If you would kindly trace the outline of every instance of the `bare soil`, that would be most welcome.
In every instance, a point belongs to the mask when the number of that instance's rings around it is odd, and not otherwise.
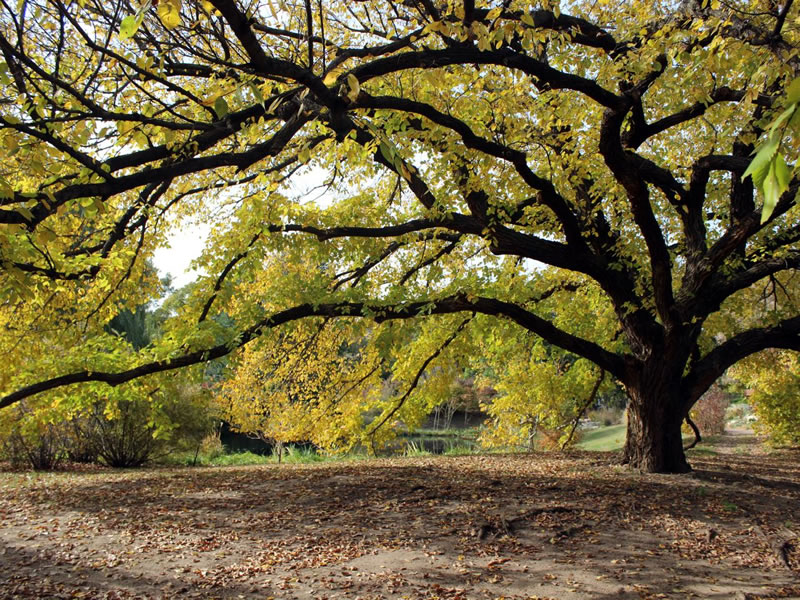
[[[464,599],[601,599],[698,598],[721,599],[800,598],[800,452],[765,453],[754,436],[738,432],[715,441],[716,454],[702,448],[691,456],[694,473],[676,476],[641,474],[617,465],[616,455],[599,453],[505,455],[378,460],[329,464],[28,474],[0,473],[0,598],[89,598]]]

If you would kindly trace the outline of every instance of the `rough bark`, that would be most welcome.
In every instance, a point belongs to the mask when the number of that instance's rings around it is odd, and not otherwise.
[[[684,452],[681,430],[682,422],[685,415],[680,397],[680,388],[679,381],[669,382],[668,371],[662,370],[655,376],[645,376],[638,378],[637,382],[628,385],[630,400],[628,411],[626,444],[624,449],[623,462],[634,468],[653,473],[685,473],[691,471]]]

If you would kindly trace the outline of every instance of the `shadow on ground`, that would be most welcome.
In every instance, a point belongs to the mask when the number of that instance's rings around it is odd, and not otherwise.
[[[758,598],[799,596],[796,507],[800,505],[797,454],[752,455],[756,440],[741,438],[732,453],[695,455],[695,472],[685,476],[643,475],[615,465],[615,456],[595,453],[508,455],[381,460],[353,463],[46,475],[41,477],[1,474],[0,597],[170,598],[174,597],[277,598],[441,598]]]

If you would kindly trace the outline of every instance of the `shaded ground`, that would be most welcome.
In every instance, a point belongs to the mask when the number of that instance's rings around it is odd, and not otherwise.
[[[421,599],[744,598],[800,597],[800,454],[753,454],[755,438],[737,434],[719,441],[724,454],[696,453],[691,460],[696,470],[688,476],[643,475],[615,465],[613,455],[595,454],[446,457],[323,464],[35,475],[2,473],[0,481],[0,598],[210,598]]]

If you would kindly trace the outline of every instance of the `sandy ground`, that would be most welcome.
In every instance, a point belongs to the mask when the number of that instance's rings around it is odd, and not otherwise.
[[[715,599],[800,598],[800,462],[798,453],[764,453],[753,436],[737,432],[692,455],[693,474],[678,476],[640,474],[616,465],[613,454],[589,453],[419,458],[324,464],[43,474],[0,473],[0,598],[82,598],[469,599],[589,599],[704,598]]]

